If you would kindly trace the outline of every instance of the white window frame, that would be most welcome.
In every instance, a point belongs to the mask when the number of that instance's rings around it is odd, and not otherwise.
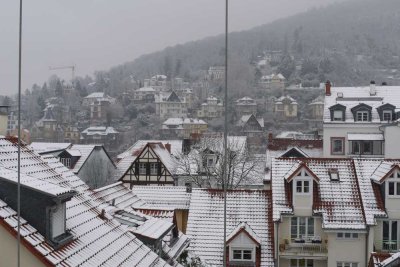
[[[359,233],[349,232],[339,232],[336,234],[336,238],[338,239],[345,240],[354,240],[359,239]]]
[[[362,121],[360,122],[369,121],[369,112],[364,110],[365,111],[357,111],[356,114],[356,121]]]
[[[312,259],[290,259],[290,267],[307,267],[314,266],[314,263]],[[304,265],[300,263],[302,262],[300,261],[304,261]],[[291,262],[293,261],[297,262],[294,264]],[[308,265],[309,261],[311,264],[312,265]]]
[[[331,137],[331,154],[334,155],[344,155],[345,153],[345,139],[341,137]],[[334,147],[335,141],[340,141],[342,145],[341,146],[341,150],[340,152],[334,151]]]
[[[231,261],[236,261],[251,262],[255,262],[255,251],[254,247],[231,247],[230,250],[230,257],[229,257]],[[243,259],[244,251],[251,251],[251,259]],[[234,256],[234,251],[241,251],[241,259],[235,259]]]
[[[339,267],[358,267],[358,263],[356,262],[348,262],[338,261],[336,266]]]
[[[333,113],[333,121],[343,121],[343,110],[334,110]]]
[[[61,163],[68,168],[71,168],[71,158],[60,158]]]
[[[385,241],[389,241],[391,242],[395,241],[397,243],[387,244],[387,246],[394,246],[395,250],[397,250],[399,246],[400,242],[400,230],[399,232],[400,224],[400,220],[383,220],[382,223],[382,241],[383,241],[382,245],[382,249],[385,251],[386,251],[385,246]],[[388,224],[388,232],[389,238],[388,240],[384,240],[384,222],[387,222]],[[396,233],[397,231],[395,239],[397,240],[392,239],[393,233],[393,225],[394,222],[397,224]]]
[[[154,162],[150,163],[150,174],[153,175],[157,175],[158,173],[158,164],[157,162]]]
[[[315,236],[315,218],[311,217],[291,217],[290,220],[290,232],[291,240],[298,239],[302,239],[306,240]],[[292,236],[292,232],[293,224],[292,223],[294,218],[296,218],[296,237],[294,237]],[[303,234],[300,233],[300,227],[301,227],[300,223],[303,218],[305,221],[305,233]],[[309,225],[310,219],[313,219],[313,232],[311,233],[309,233]]]
[[[384,121],[392,121],[393,119],[393,112],[390,110],[383,110],[382,115],[383,122]],[[385,115],[386,115],[389,114],[389,119],[385,119]]]
[[[146,163],[140,162],[139,165],[139,169],[138,167],[139,171],[139,175],[147,175],[147,168]]]
[[[313,184],[309,174],[304,170],[301,170],[301,171],[296,177],[294,180],[294,185],[293,191],[294,189],[295,194],[302,195],[310,195],[312,192],[312,186]],[[297,190],[300,183],[300,191]],[[306,192],[305,188],[308,188],[308,192]],[[306,183],[308,183],[308,186],[306,186]]]
[[[391,174],[390,174],[386,182],[386,190],[384,191],[388,192],[386,194],[388,198],[400,198],[400,172],[396,170]],[[390,185],[391,184],[393,184],[393,193],[395,194],[390,194],[390,189],[389,191]]]

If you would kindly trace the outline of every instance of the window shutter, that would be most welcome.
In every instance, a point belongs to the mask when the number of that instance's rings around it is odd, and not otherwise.
[[[139,162],[136,162],[134,168],[135,166],[135,174],[139,174]]]
[[[159,177],[161,174],[161,170],[162,166],[161,162],[158,162],[157,165],[157,171]]]

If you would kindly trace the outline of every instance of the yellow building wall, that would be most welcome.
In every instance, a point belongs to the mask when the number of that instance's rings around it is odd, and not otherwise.
[[[17,239],[8,232],[4,227],[0,225],[0,266],[3,267],[13,266],[17,266]],[[21,267],[42,267],[46,266],[23,245],[21,244],[20,249],[21,247]]]

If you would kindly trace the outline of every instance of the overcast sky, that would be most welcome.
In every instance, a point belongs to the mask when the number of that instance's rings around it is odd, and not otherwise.
[[[95,70],[104,70],[127,61],[130,61],[143,54],[159,50],[168,46],[222,33],[224,29],[224,0],[57,0],[35,0],[33,1],[24,1],[23,34],[23,89],[30,88],[33,83],[42,84],[53,73],[70,80],[71,75],[69,70],[59,71],[50,71],[48,66],[62,66],[75,64],[77,75],[92,75]],[[230,0],[230,30],[234,31],[247,29],[312,8],[344,0]],[[18,36],[18,0],[0,0],[0,94],[15,94],[17,90]]]

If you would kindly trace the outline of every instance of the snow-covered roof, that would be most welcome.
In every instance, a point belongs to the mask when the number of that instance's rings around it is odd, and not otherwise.
[[[168,118],[164,123],[163,121],[163,125],[167,126],[170,125],[176,125],[193,124],[201,124],[203,125],[208,124],[203,120],[195,118]]]
[[[156,92],[156,90],[154,88],[150,87],[142,87],[136,90],[138,92]]]
[[[113,128],[115,127],[96,126],[98,127],[90,127],[81,132],[83,133],[81,134],[92,135],[104,135],[120,133]]]
[[[69,143],[55,143],[37,142],[32,142],[30,146],[31,146],[34,151],[40,154],[47,153],[64,150],[68,148],[73,144]]]
[[[86,98],[102,98],[106,96],[104,92],[94,92],[85,97]]]
[[[20,179],[21,186],[29,188],[47,195],[53,196],[55,197],[60,195],[75,192],[69,187],[61,186],[56,183],[51,182],[42,180],[21,172]],[[5,167],[0,167],[0,178],[16,184],[18,183],[18,173],[16,170],[4,168]]]
[[[186,187],[178,186],[132,186],[132,192],[145,202],[151,207],[159,209],[168,209],[166,210],[175,209],[182,209],[186,210],[189,209],[191,193],[188,193]]]
[[[79,158],[77,162],[76,162],[71,170],[75,173],[78,173],[90,155],[96,147],[96,145],[72,145],[67,151],[71,156],[78,155],[79,155]]]
[[[331,96],[325,96],[324,113],[324,123],[355,123],[351,109],[361,104],[365,104],[371,107],[371,123],[382,123],[378,113],[377,108],[385,104],[390,104],[396,107],[400,107],[400,86],[375,86],[374,90],[376,94],[370,95],[371,86],[366,86],[364,87],[331,87]],[[346,107],[345,117],[345,121],[331,121],[331,114],[329,108],[338,104]]]
[[[257,105],[257,104],[254,99],[253,99],[249,97],[243,97],[243,98],[236,100],[236,105]]]
[[[43,236],[23,218],[21,227],[22,239],[32,253],[47,265],[54,266],[160,266],[170,266],[131,233],[125,231],[121,224],[113,219],[104,220],[99,217],[100,211],[94,203],[90,195],[92,194],[87,185],[55,158],[49,155],[41,157],[28,146],[21,146],[21,173],[28,175],[45,182],[55,184],[61,187],[68,187],[78,192],[76,196],[66,203],[66,228],[73,234],[74,238],[68,245],[56,250],[48,244]],[[0,138],[0,167],[17,170],[17,162],[18,148],[14,139]],[[16,233],[16,212],[10,208],[4,200],[0,200],[0,216],[1,224],[12,232]]]
[[[261,244],[261,240],[260,239],[251,227],[245,222],[241,222],[232,232],[227,235],[227,243],[228,243],[234,239],[241,231],[245,231],[259,246]]]
[[[287,213],[292,214],[293,210],[293,203],[291,203],[290,189],[290,185],[285,181],[284,177],[292,176],[294,171],[298,171],[298,166],[304,165],[319,179],[318,184],[313,187],[318,190],[313,192],[314,203],[311,208],[314,214],[322,214],[322,227],[325,229],[341,229],[366,230],[366,223],[362,201],[362,197],[360,193],[357,176],[352,159],[290,159],[286,158],[284,159],[274,159],[272,163],[272,186],[274,209],[274,220],[279,221],[281,215]],[[340,180],[336,181],[330,179],[329,169],[337,169],[339,174]]]
[[[240,119],[238,123],[238,126],[243,126],[248,122],[251,117],[254,117],[258,122],[263,129],[264,125],[264,118],[257,118],[252,114],[248,115],[243,115]]]
[[[223,259],[224,219],[224,199],[222,190],[215,190],[193,189],[191,198],[190,205],[187,229],[187,233],[191,239],[189,250],[201,259],[206,265],[215,266],[222,266]],[[258,190],[227,190],[227,236],[230,237],[230,233],[234,232],[240,223],[246,223],[249,231],[260,241],[261,247],[261,259],[260,266],[274,266],[273,229],[273,225],[271,216],[272,208],[270,191]]]
[[[275,102],[276,103],[281,103],[285,100],[288,100],[292,103],[290,104],[295,104],[293,105],[297,104],[297,101],[295,99],[288,95],[284,96],[282,96],[276,99]]]

